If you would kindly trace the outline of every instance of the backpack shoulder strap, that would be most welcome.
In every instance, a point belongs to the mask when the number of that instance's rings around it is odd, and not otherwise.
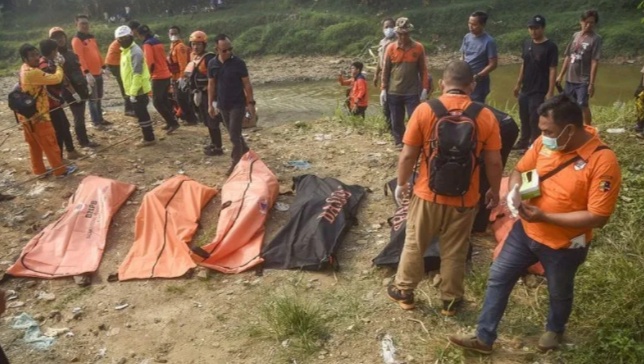
[[[431,99],[427,101],[427,102],[434,113],[435,114],[437,119],[439,119],[450,114],[449,113],[448,111],[440,100],[436,99]]]
[[[542,182],[550,178],[568,166],[580,160],[582,160],[581,156],[578,155],[574,157],[563,163],[554,169],[542,176],[540,176],[540,182]],[[607,149],[611,148],[605,145],[599,145],[591,154],[591,155],[595,153],[596,152]]]
[[[485,106],[483,104],[476,102],[471,102],[469,106],[463,111],[463,115],[464,115],[473,120],[476,120],[477,117],[481,111]]]

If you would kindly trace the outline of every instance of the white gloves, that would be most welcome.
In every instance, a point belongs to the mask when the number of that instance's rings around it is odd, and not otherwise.
[[[129,99],[131,103],[136,103],[137,101],[136,97],[134,96],[130,96]]]
[[[394,196],[396,201],[399,206],[402,206],[403,202],[405,199],[407,195],[408,191],[408,185],[406,184],[402,186],[398,185],[397,185],[395,189]]]
[[[102,74],[106,77],[111,77],[112,75],[111,70],[110,72],[109,68],[105,68],[103,69],[102,70]]]
[[[89,88],[94,88],[96,84],[96,81],[94,77],[91,73],[86,73],[85,75],[88,85]]]
[[[199,107],[201,103],[202,99],[202,92],[199,90],[197,90],[193,95],[193,101],[195,106]]]
[[[424,101],[427,100],[428,96],[428,91],[427,89],[423,89],[420,95],[420,101]]]
[[[380,103],[381,107],[382,105],[383,107],[387,100],[387,94],[385,90],[382,90],[380,96]]]
[[[512,189],[507,195],[506,200],[507,206],[511,214],[514,218],[518,217],[519,213],[518,209],[521,203],[521,196],[519,190],[519,184],[515,184]]]
[[[187,80],[184,78],[180,78],[178,82],[178,86],[179,90],[185,91],[187,84]]]
[[[59,53],[56,58],[55,61],[56,64],[60,66],[63,66],[65,62],[65,60],[64,56]]]
[[[217,101],[213,101],[211,106],[214,108],[214,112],[215,116],[219,114],[219,110],[217,106]]]

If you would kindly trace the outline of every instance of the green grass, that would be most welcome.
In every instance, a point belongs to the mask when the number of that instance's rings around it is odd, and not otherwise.
[[[385,15],[409,17],[416,28],[414,37],[422,42],[431,54],[439,48],[454,51],[458,50],[463,36],[467,31],[467,17],[472,11],[480,9],[488,11],[490,15],[487,30],[497,39],[500,51],[517,53],[522,40],[527,37],[525,22],[537,12],[548,18],[548,35],[563,47],[578,26],[579,13],[591,5],[584,0],[561,2],[550,0],[538,3],[510,2],[501,0],[481,1],[464,1],[442,0],[423,2],[416,0],[401,0],[371,7],[338,0],[298,0],[262,1],[240,0],[234,2],[229,9],[219,12],[163,17],[160,9],[139,17],[140,21],[147,24],[167,42],[166,29],[175,24],[183,27],[186,38],[192,30],[205,30],[211,37],[223,31],[233,37],[237,54],[243,57],[272,54],[303,55],[312,56],[318,54],[344,55],[367,59],[367,48],[376,46],[381,36],[380,21]],[[71,36],[74,32],[71,12],[54,11],[11,14],[4,17],[0,29],[0,69],[4,75],[14,71],[18,65],[17,48],[24,42],[36,43],[46,36],[48,29],[53,26],[63,26]],[[608,57],[641,55],[642,45],[639,36],[644,30],[640,20],[641,14],[635,11],[638,1],[626,0],[607,0],[593,3],[599,10],[601,20],[598,30],[604,40],[603,56]],[[115,25],[96,20],[91,27],[104,50],[113,39]]]

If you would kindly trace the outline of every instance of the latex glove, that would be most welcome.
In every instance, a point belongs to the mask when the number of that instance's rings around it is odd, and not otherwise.
[[[135,103],[137,102],[137,98],[134,96],[129,96],[129,99],[131,103]]]
[[[387,94],[385,90],[382,90],[380,96],[380,103],[381,107],[382,105],[383,107],[387,100]]]
[[[96,81],[93,75],[90,74],[92,73],[89,73],[85,74],[85,75],[88,85],[88,87],[91,89],[95,87],[96,83]]]
[[[427,100],[428,96],[428,91],[427,89],[423,89],[420,95],[420,101],[424,101]]]
[[[105,77],[109,77],[108,78],[112,76],[112,74],[110,70],[108,69],[110,68],[104,68],[103,70],[102,68],[102,73]]]
[[[59,54],[58,54],[55,60],[55,63],[60,66],[63,66],[65,62],[65,59],[63,55]]]
[[[180,78],[178,82],[178,86],[179,90],[185,91],[187,84],[187,82],[185,78]]]
[[[394,194],[395,198],[396,201],[399,206],[402,206],[403,202],[407,196],[408,192],[408,185],[406,184],[402,186],[398,185],[396,186]]]
[[[511,214],[514,218],[518,217],[519,213],[519,207],[521,204],[521,196],[519,190],[519,184],[515,184],[506,197],[507,206]]]
[[[214,100],[210,106],[209,104],[208,112],[211,117],[214,118],[219,114],[219,110],[217,107],[217,102],[215,101]]]

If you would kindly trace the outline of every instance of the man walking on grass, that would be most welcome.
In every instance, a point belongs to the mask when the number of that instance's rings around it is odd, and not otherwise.
[[[545,100],[551,98],[554,92],[558,59],[558,49],[556,44],[545,36],[546,19],[540,15],[535,15],[528,24],[528,29],[531,39],[526,40],[523,45],[522,54],[523,63],[521,65],[517,82],[513,96],[518,97],[521,126],[521,137],[513,149],[525,151],[541,133],[538,127],[538,118],[537,109]]]
[[[241,158],[249,149],[242,135],[242,122],[247,111],[251,114],[251,120],[255,117],[256,113],[253,89],[249,77],[248,70],[244,61],[233,54],[233,47],[230,38],[224,34],[220,34],[215,39],[217,56],[208,63],[208,109],[210,116],[214,118],[217,114],[221,113],[223,122],[227,129],[233,148],[231,155],[232,163],[226,174],[229,175]]]

